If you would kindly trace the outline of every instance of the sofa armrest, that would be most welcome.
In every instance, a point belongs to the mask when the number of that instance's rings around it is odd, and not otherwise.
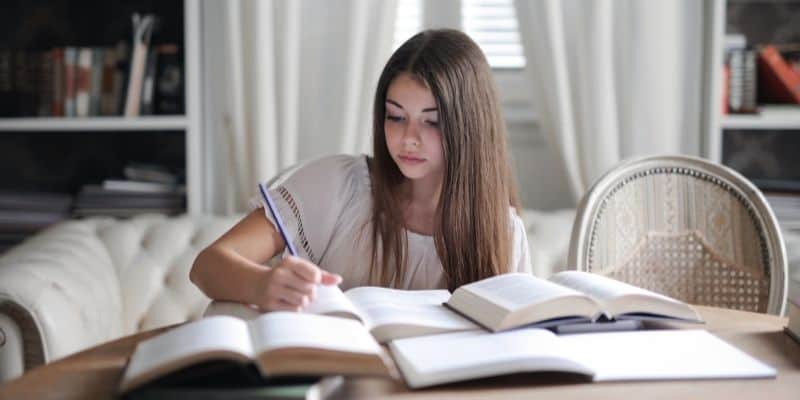
[[[14,349],[13,345],[0,347],[0,352],[6,351],[10,353],[0,355],[0,360],[7,359],[0,368],[11,368],[15,359],[22,355],[22,364],[26,370],[120,335],[122,306],[119,281],[107,249],[97,236],[97,230],[102,221],[88,220],[62,223],[35,235],[0,257],[0,313],[3,317],[4,334],[23,349]],[[15,331],[20,337],[15,339]]]
[[[41,357],[37,358],[37,354],[31,354],[27,356],[23,353],[23,340],[21,330],[17,321],[7,316],[15,311],[8,309],[8,303],[0,302],[0,383],[7,381],[20,375],[25,371],[25,365],[29,365],[34,366],[42,364]],[[29,346],[34,350],[37,346]]]

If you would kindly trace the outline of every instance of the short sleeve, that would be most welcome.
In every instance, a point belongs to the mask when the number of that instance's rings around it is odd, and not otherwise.
[[[277,208],[285,227],[300,255],[318,264],[329,244],[333,233],[346,207],[353,203],[353,198],[364,191],[369,179],[365,156],[336,155],[326,157],[311,161],[297,167],[285,178],[275,183],[268,191]],[[249,201],[251,209],[263,208],[267,219],[275,225],[273,218],[260,195],[256,195]]]
[[[512,210],[511,213],[511,218],[513,222],[513,234],[512,261],[511,272],[532,273],[532,268],[530,259],[530,255],[526,232],[524,224],[521,218]]]

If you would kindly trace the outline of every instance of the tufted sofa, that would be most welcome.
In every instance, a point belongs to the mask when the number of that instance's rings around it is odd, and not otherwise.
[[[196,254],[236,222],[239,217],[179,216],[144,215],[130,220],[103,218],[70,221],[56,225],[34,236],[0,256],[0,383],[29,369],[114,338],[199,317],[210,301],[188,281],[188,273]],[[545,277],[566,267],[574,210],[547,212],[525,210],[522,217],[526,227],[534,274]],[[800,235],[786,235],[791,278],[790,295],[800,295],[797,283],[800,279]]]
[[[197,253],[236,222],[236,218],[210,217],[172,217],[148,215],[124,221],[107,218],[68,221],[52,227],[34,236],[0,256],[0,382],[12,378],[33,367],[111,339],[148,329],[194,318],[201,315],[208,301],[188,280],[188,272]]]

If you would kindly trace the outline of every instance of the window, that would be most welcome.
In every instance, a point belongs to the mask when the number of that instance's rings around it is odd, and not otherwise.
[[[422,0],[399,0],[394,38],[394,48],[396,48],[415,33],[423,29],[423,21],[428,21],[427,25],[435,27],[456,25],[476,41],[486,55],[490,65],[496,69],[520,69],[524,67],[525,61],[519,35],[513,0],[470,0],[429,2],[424,5]],[[460,13],[453,14],[452,5],[460,6]]]
[[[398,5],[394,44],[395,49],[414,34],[425,28],[451,27],[460,29],[472,37],[485,53],[488,61],[493,70],[505,112],[509,122],[535,122],[535,116],[526,91],[527,86],[522,69],[526,63],[519,35],[517,18],[513,0],[438,0],[434,1],[412,0],[398,0]]]
[[[396,49],[404,42],[422,29],[422,15],[421,0],[399,0],[396,18],[396,23],[394,35],[394,44],[393,49]]]
[[[494,68],[501,69],[522,69],[525,65],[525,61],[519,35],[516,14],[512,0],[462,0],[461,15],[463,30],[478,43],[486,55],[490,65]]]

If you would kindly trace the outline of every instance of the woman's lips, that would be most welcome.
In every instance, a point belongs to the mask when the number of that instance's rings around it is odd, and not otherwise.
[[[413,164],[417,164],[421,163],[425,161],[425,159],[423,158],[407,155],[401,155],[397,157],[402,161],[406,163]]]

